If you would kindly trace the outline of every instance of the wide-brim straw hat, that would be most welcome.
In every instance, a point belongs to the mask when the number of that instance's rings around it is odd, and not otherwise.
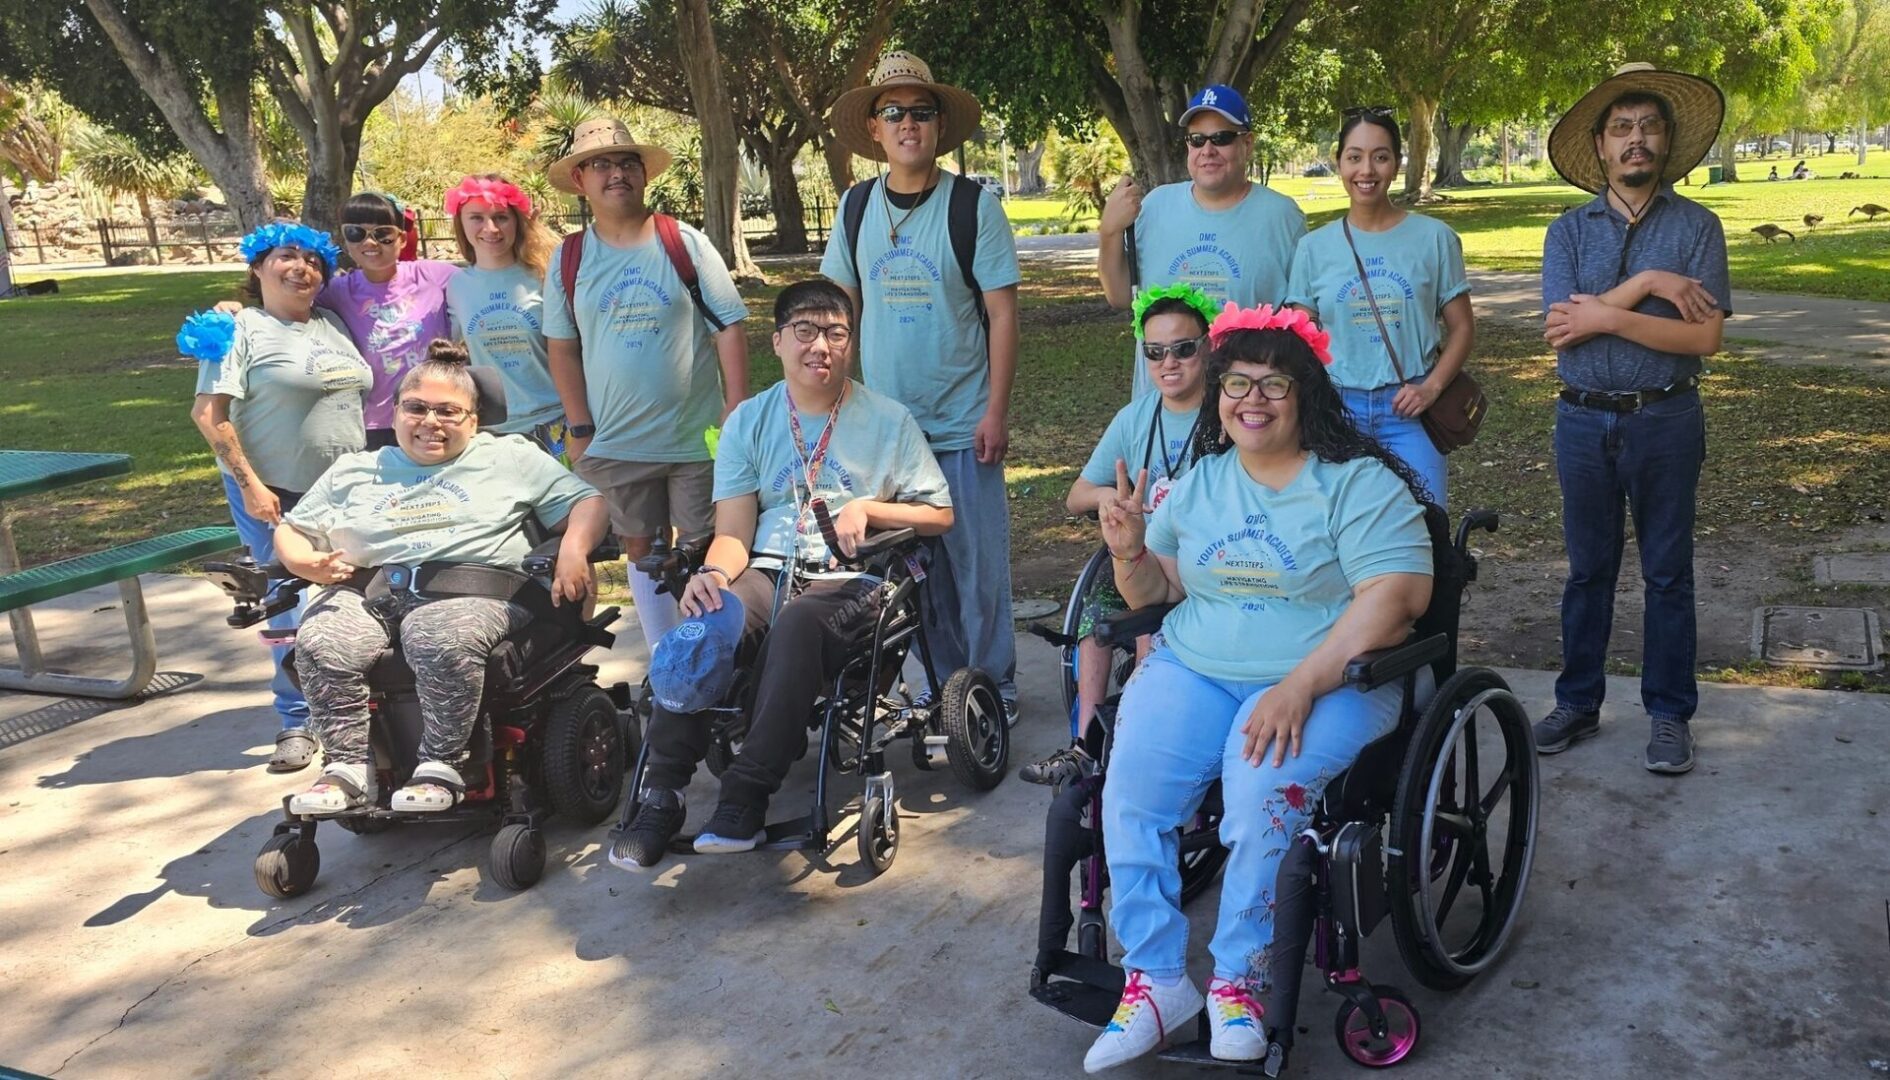
[[[829,112],[829,123],[837,140],[855,154],[879,161],[887,161],[884,149],[869,133],[868,120],[880,95],[895,89],[916,88],[929,92],[940,106],[938,154],[943,155],[957,148],[977,132],[981,109],[979,100],[964,89],[935,81],[927,63],[905,51],[891,51],[881,58],[868,84],[843,93]]]
[[[572,169],[597,156],[615,153],[637,153],[642,160],[647,181],[652,181],[670,165],[673,159],[671,152],[659,146],[637,142],[625,124],[615,119],[603,118],[584,121],[574,129],[571,150],[547,169],[547,180],[556,188],[570,194],[582,195],[583,191],[571,178]]]
[[[1594,125],[1597,117],[1624,93],[1643,92],[1663,97],[1673,110],[1674,126],[1661,179],[1667,185],[1682,179],[1705,158],[1716,142],[1725,113],[1725,97],[1716,85],[1700,76],[1660,69],[1642,61],[1622,65],[1615,74],[1592,89],[1573,105],[1551,131],[1548,154],[1555,169],[1567,182],[1591,193],[1600,193],[1607,184],[1607,172],[1594,147]]]

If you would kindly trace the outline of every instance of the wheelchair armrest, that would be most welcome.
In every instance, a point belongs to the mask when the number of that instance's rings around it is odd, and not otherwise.
[[[548,576],[554,572],[562,543],[562,536],[551,536],[536,545],[521,562],[520,569],[530,576]],[[621,548],[615,538],[607,536],[586,556],[590,563],[610,562],[621,556]]]
[[[246,556],[235,560],[206,562],[204,566],[206,576],[234,601],[234,610],[226,619],[227,624],[236,628],[247,628],[293,608],[299,603],[299,596],[308,583],[290,573],[278,561],[258,566],[252,558]]]
[[[1448,653],[1450,641],[1448,635],[1436,634],[1428,637],[1409,639],[1402,644],[1370,651],[1356,656],[1347,663],[1343,676],[1345,683],[1364,691],[1375,689],[1442,658]]]
[[[841,558],[836,551],[836,557],[847,563],[864,564],[883,554],[916,545],[919,539],[915,531],[907,526],[880,532],[868,537],[857,546],[852,559]]]
[[[1159,629],[1164,619],[1177,605],[1169,603],[1147,606],[1117,613],[1097,622],[1092,633],[1093,638],[1102,645],[1113,647],[1129,647],[1137,638],[1154,632]]]

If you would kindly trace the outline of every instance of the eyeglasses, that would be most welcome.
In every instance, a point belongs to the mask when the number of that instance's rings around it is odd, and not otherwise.
[[[1669,123],[1661,116],[1647,116],[1636,120],[1624,117],[1612,119],[1605,126],[1605,130],[1611,137],[1626,137],[1632,135],[1637,127],[1642,134],[1648,136],[1658,136],[1666,133]]]
[[[1219,385],[1222,396],[1229,400],[1241,400],[1246,398],[1255,386],[1259,387],[1262,397],[1268,400],[1283,400],[1290,394],[1294,381],[1291,377],[1283,374],[1270,374],[1257,379],[1244,374],[1229,372],[1220,376]]]
[[[471,410],[456,404],[431,404],[417,400],[409,399],[399,402],[399,410],[404,416],[417,420],[423,420],[430,414],[436,416],[440,423],[447,425],[455,425],[463,421],[471,414]]]
[[[1342,119],[1348,121],[1358,118],[1368,117],[1389,119],[1395,116],[1394,108],[1389,105],[1375,105],[1371,106],[1360,106],[1347,108],[1342,111]]]
[[[791,329],[795,338],[802,343],[813,343],[823,332],[828,343],[837,347],[846,346],[850,340],[851,331],[848,326],[841,324],[829,324],[824,326],[809,320],[797,320],[786,324],[786,328]]]
[[[375,243],[383,246],[392,244],[398,240],[401,234],[399,229],[393,226],[368,226],[349,224],[341,226],[345,242],[358,244],[371,240]]]
[[[1223,130],[1211,133],[1190,133],[1184,136],[1182,141],[1191,148],[1199,149],[1209,144],[1219,147],[1227,147],[1239,138],[1244,132],[1229,130]]]
[[[644,165],[639,155],[628,155],[617,157],[596,157],[590,159],[583,164],[595,174],[607,175],[613,172],[628,172],[634,169],[640,169]]]
[[[1194,358],[1206,340],[1204,336],[1168,343],[1145,342],[1142,349],[1144,357],[1151,363],[1160,363],[1171,354],[1178,360],[1186,360]]]
[[[922,124],[931,123],[940,115],[941,111],[938,107],[921,105],[909,106],[891,104],[880,107],[873,114],[885,123],[902,123],[909,114],[915,122]]]

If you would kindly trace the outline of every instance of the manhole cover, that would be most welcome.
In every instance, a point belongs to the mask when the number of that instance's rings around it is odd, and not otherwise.
[[[1753,647],[1758,656],[1769,664],[1831,670],[1877,671],[1883,667],[1878,616],[1872,609],[1770,606],[1754,610]]]
[[[1063,605],[1053,600],[1033,598],[1013,599],[1013,620],[1022,621],[1038,619],[1061,612]]]
[[[1890,584],[1890,553],[1838,553],[1813,557],[1814,577],[1818,585],[1859,584]]]

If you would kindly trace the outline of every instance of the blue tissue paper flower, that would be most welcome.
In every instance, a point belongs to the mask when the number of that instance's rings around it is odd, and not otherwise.
[[[272,249],[285,246],[299,248],[316,253],[323,259],[330,275],[336,270],[340,251],[329,234],[298,223],[288,222],[273,222],[259,227],[244,237],[240,245],[240,252],[245,262],[252,262]]]
[[[185,319],[176,337],[176,344],[181,354],[206,362],[220,362],[228,353],[233,343],[236,331],[236,322],[232,315],[212,310],[193,313]]]

